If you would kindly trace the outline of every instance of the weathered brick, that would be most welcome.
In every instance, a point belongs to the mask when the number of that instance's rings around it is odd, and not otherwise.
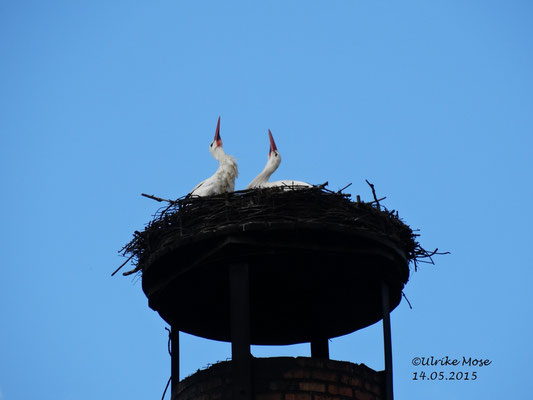
[[[353,387],[357,387],[361,386],[361,381],[359,377],[346,375],[341,375],[340,378],[340,382],[344,384],[349,385]]]
[[[280,393],[263,393],[261,394],[257,394],[255,397],[256,400],[283,400],[283,395]]]
[[[383,391],[382,386],[371,382],[366,382],[365,385],[364,384],[366,390],[379,396]]]
[[[375,400],[375,396],[367,392],[365,392],[358,390],[354,390],[354,399],[359,400]]]
[[[370,370],[370,374],[367,370],[367,379],[372,382],[376,383],[379,385],[383,385],[385,381],[385,371],[378,371],[380,372]]]
[[[330,382],[337,382],[338,380],[338,374],[334,372],[325,370],[313,370],[311,374],[311,378]]]
[[[317,358],[297,357],[297,363],[301,366],[305,367],[318,368],[323,368],[324,366],[325,360]]]
[[[294,369],[285,372],[284,377],[290,379],[307,379],[311,377],[311,373],[309,370],[299,369]]]
[[[330,384],[329,386],[328,384],[328,392],[334,395],[339,395],[348,397],[352,397],[352,388],[348,386],[338,385],[334,385]]]
[[[342,400],[341,397],[329,395],[327,394],[314,394],[313,396],[313,400]]]
[[[299,385],[299,389],[303,391],[316,392],[325,392],[326,388],[324,383],[312,382],[300,382]]]
[[[259,396],[255,400],[377,400],[382,398],[384,390],[384,373],[371,370],[363,364],[358,365],[345,362],[307,358],[286,358],[254,359],[254,386]],[[233,387],[231,379],[231,364],[223,362],[196,373],[180,382],[179,387],[172,393],[172,397],[178,400],[231,400],[233,392]]]
[[[285,396],[285,400],[311,400],[311,394],[307,393],[286,393]]]
[[[342,387],[339,387],[339,394],[343,396],[350,397],[354,396],[353,395],[353,391],[351,387],[344,386],[340,386]]]
[[[328,360],[326,363],[326,367],[331,370],[346,372],[351,373],[354,365],[348,362],[344,362],[338,361]]]
[[[289,381],[272,381],[274,382],[270,382],[268,386],[270,390],[275,391],[280,391],[282,392],[287,390],[291,388],[290,387],[291,382]]]

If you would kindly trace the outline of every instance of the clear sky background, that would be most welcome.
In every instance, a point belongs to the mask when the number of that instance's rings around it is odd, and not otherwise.
[[[532,336],[532,274],[533,23],[533,4],[528,1],[195,1],[4,1],[0,2],[0,162],[1,168],[0,399],[159,399],[171,371],[164,320],[149,309],[138,278],[109,275],[122,261],[117,252],[151,217],[158,204],[139,195],[144,192],[172,199],[183,195],[217,168],[208,151],[219,114],[225,150],[237,158],[241,172],[236,187],[243,188],[265,165],[268,149],[267,128],[272,130],[284,161],[273,178],[326,182],[335,190],[353,182],[348,192],[372,199],[364,179],[372,181],[388,209],[397,209],[406,223],[420,229],[422,246],[453,252],[413,274],[405,290],[413,309],[404,300],[391,315],[396,399],[526,398],[531,394]],[[382,329],[381,323],[330,342],[331,357],[383,369]],[[230,345],[181,334],[182,377],[230,355]],[[416,368],[410,362],[416,356],[490,358],[492,365],[481,368]],[[478,371],[477,381],[413,382],[415,371]],[[255,356],[309,355],[308,344],[286,347],[253,347]]]

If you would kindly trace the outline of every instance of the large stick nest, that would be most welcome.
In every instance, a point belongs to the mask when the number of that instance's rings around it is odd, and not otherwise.
[[[225,226],[258,222],[266,222],[271,223],[288,221],[336,224],[381,235],[395,243],[405,254],[416,270],[418,262],[433,262],[431,256],[437,254],[437,249],[431,252],[425,251],[417,241],[418,235],[398,217],[398,213],[384,208],[375,196],[373,185],[369,183],[373,191],[375,200],[371,202],[351,201],[349,194],[327,190],[322,186],[292,190],[284,188],[271,188],[247,190],[206,197],[187,197],[169,202],[168,206],[160,209],[142,232],[136,231],[133,239],[120,250],[121,254],[131,260],[136,267],[123,275],[141,271],[148,263],[149,256],[164,245],[170,243],[178,243],[191,237],[221,229]]]

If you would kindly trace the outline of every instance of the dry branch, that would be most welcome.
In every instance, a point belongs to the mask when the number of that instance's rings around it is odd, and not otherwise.
[[[365,179],[366,182],[370,187],[371,188],[375,203],[376,203],[378,211],[380,208],[380,204],[378,199],[377,198],[374,185],[367,180]]]
[[[338,193],[341,193],[342,192],[350,186],[353,184],[351,183],[349,183],[349,184],[339,190],[338,189]]]
[[[155,200],[159,202],[168,202],[172,204],[173,204],[177,201],[166,199],[164,199],[156,196],[150,195],[143,193],[141,193],[141,197],[142,196]]]
[[[224,225],[239,224],[244,227],[247,223],[262,222],[274,223],[287,221],[325,223],[332,223],[381,234],[393,241],[402,249],[417,270],[418,261],[433,263],[432,256],[448,253],[439,253],[437,249],[429,252],[422,248],[417,240],[418,234],[402,221],[395,210],[390,211],[378,203],[386,198],[376,198],[374,185],[367,181],[373,192],[374,202],[361,202],[359,196],[357,202],[351,202],[349,194],[334,191],[324,188],[325,184],[315,187],[289,191],[283,188],[273,188],[246,190],[206,197],[183,197],[173,201],[150,195],[142,195],[160,202],[169,202],[168,206],[163,207],[156,212],[153,219],[142,232],[136,231],[132,240],[121,249],[122,256],[129,257],[113,274],[131,260],[135,268],[122,275],[128,275],[142,270],[151,253],[168,243],[174,243],[205,232],[211,232]]]
[[[113,276],[123,267],[136,255],[134,254],[130,254],[132,255],[112,273],[111,276]]]

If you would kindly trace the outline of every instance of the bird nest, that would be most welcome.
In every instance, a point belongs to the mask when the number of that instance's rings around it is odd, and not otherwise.
[[[373,184],[369,183],[375,200],[368,202],[358,201],[352,201],[347,193],[329,191],[324,185],[290,191],[280,187],[246,190],[206,197],[186,197],[173,201],[160,199],[153,196],[147,196],[159,201],[167,201],[169,205],[158,210],[142,232],[136,231],[132,240],[119,251],[128,259],[121,267],[131,260],[135,268],[122,275],[128,275],[142,270],[149,264],[150,256],[166,247],[178,245],[189,241],[200,235],[223,231],[225,227],[239,226],[244,230],[247,225],[260,222],[268,226],[281,222],[334,224],[347,229],[364,231],[383,237],[392,242],[403,251],[416,270],[418,262],[426,262],[433,263],[432,256],[436,254],[438,249],[429,252],[422,248],[417,239],[419,235],[400,219],[397,211],[387,209],[381,205],[375,195]]]

